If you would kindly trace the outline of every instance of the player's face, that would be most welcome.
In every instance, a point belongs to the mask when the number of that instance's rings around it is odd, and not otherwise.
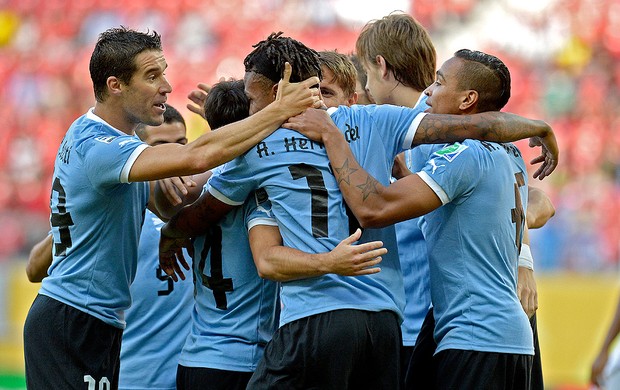
[[[347,96],[342,87],[338,84],[337,84],[333,73],[327,67],[322,67],[322,71],[323,79],[320,83],[320,89],[323,101],[327,108],[343,105],[349,106],[357,100],[355,95]]]
[[[172,87],[166,78],[164,72],[167,66],[167,64],[162,51],[147,50],[137,55],[135,59],[137,69],[128,84],[121,83],[121,88],[123,100],[123,107],[127,121],[133,124],[143,123],[154,127],[163,123],[163,116],[168,93],[172,92]]]
[[[381,68],[378,64],[365,61],[361,62],[367,74],[367,82],[365,88],[377,104],[389,104],[389,94],[392,88],[387,87],[382,76]]]
[[[172,143],[187,144],[186,129],[184,125],[180,122],[174,122],[170,123],[164,123],[158,126],[147,126],[145,130],[146,137],[143,141],[152,146],[168,143]]]
[[[428,96],[427,103],[430,107],[429,112],[437,114],[463,114],[459,107],[462,101],[465,91],[460,90],[458,87],[459,76],[458,72],[462,65],[462,60],[458,58],[454,57],[444,63],[437,72],[436,79],[434,83],[427,87],[424,93]]]
[[[368,90],[367,90],[365,85],[362,85],[359,79],[357,79],[356,82],[356,92],[358,97],[357,104],[364,105],[370,104],[374,104],[375,102],[374,98],[372,96]]]
[[[261,110],[275,100],[275,94],[271,88],[266,85],[266,78],[259,75],[253,72],[246,72],[244,79],[244,86],[246,95],[249,100],[249,116]]]

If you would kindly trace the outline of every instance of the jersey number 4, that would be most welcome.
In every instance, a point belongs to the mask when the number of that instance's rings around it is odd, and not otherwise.
[[[52,188],[52,193],[57,192],[57,204],[52,208],[51,219],[51,225],[58,228],[60,238],[60,242],[54,244],[54,252],[56,256],[63,256],[66,254],[66,250],[72,246],[72,241],[69,229],[69,227],[74,225],[71,215],[66,209],[66,194],[64,189],[58,178],[55,178]]]

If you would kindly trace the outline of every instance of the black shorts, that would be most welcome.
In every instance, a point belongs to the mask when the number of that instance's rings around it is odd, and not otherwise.
[[[435,357],[436,362],[435,389],[440,390],[448,389],[471,390],[492,390],[496,389],[513,390],[531,390],[531,382],[532,355],[513,354],[449,349],[437,353]]]
[[[400,349],[402,345],[402,338],[397,315],[390,311],[373,312],[358,310],[336,310],[303,318],[284,325],[276,331],[271,341],[267,344],[264,355],[248,385],[248,389],[332,389],[336,390],[357,389],[399,389]]]
[[[434,332],[435,324],[432,307],[428,312],[424,320],[417,338],[413,353],[406,366],[403,367],[404,383],[404,389],[431,389],[434,383],[435,377],[434,355],[437,345],[434,339]]]
[[[232,371],[200,367],[186,367],[178,364],[176,382],[177,390],[245,390],[253,372],[248,372]]]
[[[435,325],[432,307],[428,313],[424,321],[420,332],[416,341],[416,345],[413,353],[408,365],[403,368],[404,381],[405,381],[404,389],[425,389],[432,388],[434,381],[436,368],[433,356],[437,346],[434,340],[433,334]],[[544,390],[544,385],[537,326],[536,314],[530,320],[533,333],[534,349],[534,354],[531,373],[531,390]]]
[[[24,348],[27,389],[32,390],[43,389],[47,390],[54,389],[62,390],[73,389],[85,390],[96,389],[108,390],[118,388],[118,380],[122,329],[111,326],[98,319],[75,308],[43,295],[38,295],[31,306],[24,325]]]

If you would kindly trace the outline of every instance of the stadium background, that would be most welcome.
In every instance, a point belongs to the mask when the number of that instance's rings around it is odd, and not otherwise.
[[[199,82],[215,83],[220,77],[243,76],[242,60],[254,43],[279,30],[317,50],[334,49],[344,53],[351,52],[360,29],[366,21],[386,15],[393,10],[403,10],[414,16],[429,30],[438,51],[438,66],[460,48],[480,49],[504,59],[512,74],[512,97],[506,110],[530,117],[544,119],[554,127],[561,149],[561,163],[554,174],[542,182],[531,182],[550,194],[558,213],[544,228],[532,233],[532,248],[536,261],[540,301],[539,324],[544,371],[549,389],[586,389],[590,365],[610,321],[618,298],[620,249],[620,100],[620,0],[289,0],[25,0],[0,0],[0,388],[23,388],[22,323],[38,286],[27,283],[24,266],[30,247],[48,232],[50,179],[56,150],[68,125],[94,104],[87,63],[98,34],[109,27],[123,25],[142,30],[149,28],[161,32],[169,68],[166,73],[174,88],[168,102],[180,109],[188,121],[192,138],[208,129],[185,108],[187,94]],[[523,141],[520,145],[527,162],[534,154]]]

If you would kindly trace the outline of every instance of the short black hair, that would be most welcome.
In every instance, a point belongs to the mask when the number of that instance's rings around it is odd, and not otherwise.
[[[178,122],[182,123],[185,128],[187,126],[183,117],[177,109],[170,105],[166,103],[165,105],[166,109],[164,113],[164,123],[173,123]]]
[[[162,51],[161,38],[159,34],[154,31],[145,33],[137,31],[122,26],[109,29],[100,34],[90,60],[89,68],[94,90],[96,101],[103,102],[107,95],[107,79],[111,76],[115,76],[124,83],[128,84],[137,69],[135,57],[144,51],[149,50]]]
[[[246,118],[249,114],[249,100],[245,93],[243,80],[236,80],[232,81],[222,81],[213,85],[207,96],[204,106],[205,117],[211,129],[213,130],[226,125]]]
[[[504,107],[510,98],[511,90],[511,78],[509,70],[503,62],[498,58],[492,55],[479,51],[474,51],[466,49],[461,49],[454,53],[455,57],[465,61],[458,75],[459,81],[459,88],[462,90],[472,89],[478,91],[479,99],[477,106],[478,112],[493,111],[499,111]]]
[[[268,38],[253,45],[254,49],[244,60],[245,72],[254,72],[266,77],[275,84],[281,79],[283,75],[285,62],[289,62],[292,67],[291,82],[298,82],[313,76],[318,76],[320,80],[322,77],[318,53],[314,50],[309,48],[302,43],[289,37],[283,37],[281,32],[270,34]]]

